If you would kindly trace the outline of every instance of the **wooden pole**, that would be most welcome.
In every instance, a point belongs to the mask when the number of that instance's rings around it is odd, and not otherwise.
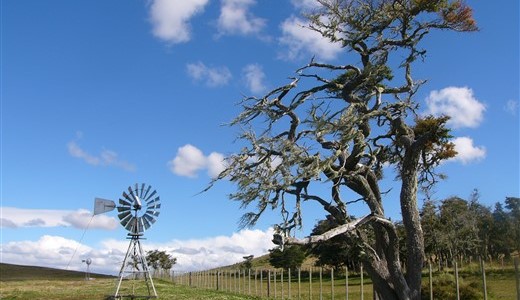
[[[298,299],[301,299],[301,268],[298,268]]]
[[[432,268],[431,261],[429,261],[429,288],[430,300],[433,300],[433,285]]]
[[[309,270],[309,300],[312,300],[312,267],[310,267]]]
[[[481,256],[480,259],[480,265],[482,274],[483,290],[484,296],[484,300],[487,300],[487,284],[486,280],[485,265],[484,261]]]
[[[288,272],[288,298],[291,299],[291,270],[289,267]]]
[[[319,279],[320,283],[319,288],[320,286],[319,295],[319,299],[322,300],[323,300],[323,290],[322,277],[322,273],[323,269],[324,268],[320,267],[319,272]]]
[[[331,300],[334,300],[334,270],[332,267],[331,272]]]
[[[348,279],[348,266],[346,266],[345,269],[345,284],[346,296],[346,300],[349,300],[349,296],[348,293],[349,295]]]
[[[520,282],[519,265],[519,259],[517,256],[514,260],[515,268],[515,272],[516,286],[517,296],[517,300],[520,300]]]
[[[360,267],[360,299],[363,300],[364,300],[364,295],[363,278],[363,264],[361,264]]]
[[[459,283],[458,273],[458,269],[457,260],[455,259],[454,265],[455,269],[455,273],[456,289],[456,299],[459,300],[460,300]]]

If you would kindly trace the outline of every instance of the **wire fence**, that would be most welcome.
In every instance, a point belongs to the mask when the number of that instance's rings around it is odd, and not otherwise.
[[[210,289],[271,299],[307,299],[311,300],[336,299],[373,299],[373,288],[371,280],[364,274],[362,265],[357,271],[346,269],[339,270],[320,268],[312,268],[292,270],[270,269],[258,269],[214,270],[191,272],[171,272],[170,277],[174,284],[186,285],[195,288]],[[456,261],[451,268],[440,273],[434,272],[431,263],[425,271],[426,282],[422,285],[427,295],[425,299],[434,299],[434,282],[435,276],[448,273],[455,278],[455,284],[450,287],[455,295],[454,299],[461,299],[461,282],[464,276],[469,276],[466,270],[463,276]],[[488,300],[488,293],[486,277],[486,266],[484,261],[480,260],[479,269],[470,273],[473,278],[476,276],[481,278],[480,289],[480,299]],[[514,262],[516,284],[516,299],[520,300],[519,269],[518,257]],[[513,290],[511,294],[515,294]]]

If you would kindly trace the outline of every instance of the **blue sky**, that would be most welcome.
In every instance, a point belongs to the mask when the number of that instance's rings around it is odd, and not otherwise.
[[[178,270],[193,270],[241,261],[243,255],[260,255],[272,247],[270,226],[278,222],[278,214],[269,212],[254,228],[239,231],[237,223],[244,210],[226,198],[235,188],[223,180],[207,193],[198,194],[222,167],[222,157],[240,151],[240,142],[234,141],[240,129],[223,126],[240,112],[238,103],[244,95],[259,95],[286,82],[297,68],[307,63],[314,54],[321,62],[346,63],[347,56],[337,47],[302,29],[301,11],[313,5],[313,1],[198,0],[70,1],[7,0],[1,2],[1,253],[1,262],[62,267],[82,269],[81,259],[93,258],[92,271],[111,272],[118,269],[127,246],[126,231],[118,224],[115,212],[95,217],[85,233],[96,196],[116,200],[129,185],[144,182],[156,188],[162,199],[163,207],[158,221],[146,234],[145,248],[166,250],[179,259]],[[422,112],[450,115],[459,157],[439,167],[449,178],[437,186],[434,198],[441,199],[454,195],[467,197],[475,187],[479,189],[482,203],[490,206],[508,196],[519,196],[519,1],[505,0],[499,3],[469,0],[481,31],[472,33],[433,32],[423,45],[429,50],[425,61],[415,66],[418,76],[429,80],[417,96]],[[312,206],[307,208],[303,229],[297,234],[306,235],[323,213]],[[388,195],[386,210],[393,219],[400,219],[395,190]],[[384,184],[391,188],[393,181],[387,180]]]

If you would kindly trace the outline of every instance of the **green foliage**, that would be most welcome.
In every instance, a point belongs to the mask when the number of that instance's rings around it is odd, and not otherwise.
[[[453,300],[457,299],[456,288],[456,284],[455,277],[451,274],[444,273],[434,278],[432,283],[434,299]],[[481,291],[478,283],[472,282],[467,283],[459,277],[459,292],[460,300],[477,300],[481,299]],[[424,282],[422,286],[421,293],[421,299],[429,299],[430,291],[428,282]]]
[[[146,258],[148,266],[150,266],[155,270],[162,270],[167,271],[171,269],[176,262],[176,258],[174,258],[170,255],[166,253],[166,251],[153,250],[147,252]]]
[[[295,270],[299,268],[303,262],[305,258],[305,252],[301,246],[295,245],[284,247],[284,249],[276,248],[269,250],[270,254],[269,262],[273,267],[277,268],[290,269]]]

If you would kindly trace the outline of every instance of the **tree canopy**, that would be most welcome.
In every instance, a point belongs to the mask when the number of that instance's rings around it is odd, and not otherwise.
[[[327,240],[339,234],[347,234],[361,249],[360,258],[374,283],[375,293],[382,299],[420,299],[421,271],[424,258],[424,245],[417,201],[419,187],[428,188],[440,178],[434,169],[440,162],[456,154],[446,123],[449,118],[442,116],[422,116],[417,113],[418,104],[414,97],[424,80],[414,79],[413,64],[423,59],[426,52],[421,46],[421,41],[433,30],[471,31],[478,30],[471,9],[460,0],[317,0],[322,6],[307,16],[309,23],[307,28],[342,46],[346,53],[345,64],[328,64],[312,60],[298,70],[290,82],[273,90],[262,97],[246,97],[242,103],[242,111],[231,124],[244,129],[239,138],[247,144],[241,151],[227,158],[228,166],[216,180],[227,179],[236,184],[238,190],[229,196],[244,206],[255,208],[243,216],[242,225],[254,225],[266,209],[279,209],[282,221],[277,225],[276,241],[280,243],[311,243]],[[383,201],[385,194],[379,184],[386,166],[394,166],[401,182],[399,200],[406,243],[406,269],[402,269],[397,228],[385,215]],[[301,240],[291,238],[290,231],[302,225],[302,204],[313,201],[319,204],[325,212],[333,217],[337,225],[326,232]],[[349,221],[349,204],[363,201],[371,213]],[[317,192],[313,187],[318,184],[329,188],[328,196]],[[369,239],[362,232],[361,228],[372,230],[373,239]],[[349,192],[357,194],[356,198],[344,199]]]

